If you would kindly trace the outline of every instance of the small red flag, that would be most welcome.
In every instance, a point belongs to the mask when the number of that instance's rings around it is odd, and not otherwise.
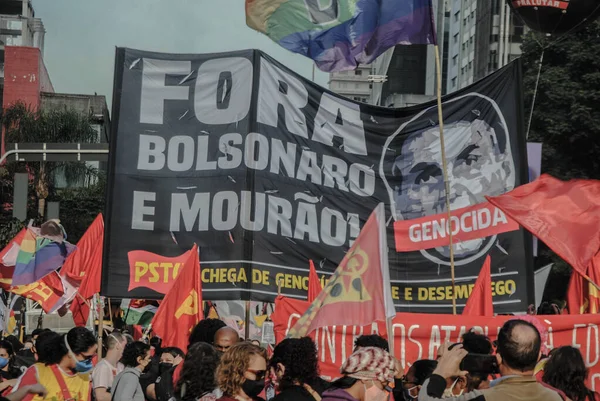
[[[89,305],[82,299],[78,296],[76,296],[73,301],[70,307],[72,314],[73,319],[75,323],[75,326],[80,327],[85,327],[87,323],[89,317],[90,309]]]
[[[163,346],[177,347],[186,352],[190,330],[203,318],[202,303],[202,292],[200,274],[200,267],[197,244],[193,246],[188,259],[182,268],[172,287],[161,303],[152,321],[152,327],[154,331],[162,340]]]
[[[491,281],[491,258],[488,254],[477,279],[465,306],[463,310],[462,315],[478,316],[493,317],[493,309]]]
[[[396,314],[391,295],[388,255],[387,238],[385,227],[385,212],[383,204],[379,204],[371,215],[352,246],[326,285],[303,315],[288,332],[288,337],[296,338],[305,336],[320,327],[336,325],[349,325],[362,326],[377,321],[384,321],[388,318],[393,318]]]
[[[592,313],[597,314],[600,310],[600,295],[596,287],[586,278],[574,271],[571,277],[566,297],[567,301],[567,308],[570,314],[581,314]],[[600,283],[600,253],[595,256],[586,272],[588,278],[597,284]]]
[[[85,299],[89,299],[95,294],[100,292],[104,228],[103,215],[99,214],[88,228],[77,244],[77,248],[66,260],[60,272],[62,276],[74,283],[81,283],[79,290],[80,295]]]
[[[62,281],[56,272],[52,272],[36,282],[26,285],[16,286],[10,287],[9,291],[13,293],[34,301],[38,303],[46,313],[49,313],[60,300],[64,292]]]
[[[309,261],[310,267],[309,273],[308,288],[308,296],[307,301],[312,303],[319,293],[323,290],[313,262],[312,260]]]
[[[581,274],[585,273],[593,258],[600,248],[600,186],[600,180],[574,180],[565,182],[544,174],[534,182],[521,186],[510,192],[496,197],[487,197],[488,201],[499,208],[536,236]]]

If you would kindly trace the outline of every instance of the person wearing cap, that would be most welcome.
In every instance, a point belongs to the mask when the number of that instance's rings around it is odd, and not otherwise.
[[[391,389],[387,385],[394,380],[395,364],[394,359],[390,354],[381,348],[373,347],[361,347],[354,352],[343,364],[341,370],[343,376],[332,384],[332,388],[323,393],[322,401],[387,401]]]

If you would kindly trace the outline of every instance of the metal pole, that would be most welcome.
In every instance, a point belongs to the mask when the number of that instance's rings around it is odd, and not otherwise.
[[[106,149],[90,149],[88,150],[76,149],[27,149],[23,150],[19,149],[13,149],[4,153],[0,158],[0,165],[4,162],[8,156],[15,154],[79,154],[108,154],[110,150]]]

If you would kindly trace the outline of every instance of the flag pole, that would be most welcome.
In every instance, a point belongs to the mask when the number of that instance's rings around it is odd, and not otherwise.
[[[443,115],[442,104],[442,79],[439,47],[436,43],[434,47],[436,64],[437,86],[437,99],[439,126],[442,163],[442,168],[445,187],[445,204],[447,211],[449,228],[448,232],[450,255],[451,283],[452,287],[452,307],[453,315],[457,315],[456,306],[455,275],[454,253],[453,244],[453,237],[451,223],[450,194],[450,186],[448,177],[444,135]]]
[[[94,298],[96,301],[94,307],[94,311],[98,320],[98,352],[97,350],[98,357],[98,361],[102,360],[102,349],[103,329],[104,311],[102,307],[102,313],[99,313],[98,309],[100,308],[101,302],[99,294],[95,294]]]
[[[589,282],[592,286],[596,288],[596,290],[600,291],[600,286],[593,281],[589,276],[585,274],[581,274],[583,278]]]

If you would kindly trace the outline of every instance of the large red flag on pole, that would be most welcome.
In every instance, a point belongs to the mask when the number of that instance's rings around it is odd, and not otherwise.
[[[519,187],[508,193],[495,197],[487,197],[488,201],[499,208],[542,241],[581,274],[587,277],[585,273],[593,258],[600,249],[600,186],[599,180],[574,180],[565,182],[545,174],[533,182]]]
[[[477,279],[465,306],[461,315],[480,316],[493,317],[493,309],[491,281],[491,258],[488,254]]]
[[[388,258],[387,237],[385,229],[385,213],[383,204],[379,204],[375,209],[362,229],[358,237],[326,285],[304,314],[289,331],[288,337],[303,337],[319,327],[338,325],[349,325],[362,326],[377,321],[384,321],[396,315],[391,295]]]
[[[202,294],[199,258],[197,245],[194,245],[188,259],[184,264],[170,290],[161,303],[152,321],[152,327],[154,331],[162,340],[163,346],[177,347],[185,351],[187,350],[189,331],[203,318],[202,303]]]
[[[573,273],[571,277],[566,297],[569,314],[577,314],[596,313],[600,312],[600,294],[596,287],[593,283],[600,283],[600,253],[595,256],[586,272],[589,279],[584,279],[582,275]]]
[[[313,262],[312,260],[309,261],[310,265],[308,285],[308,295],[307,302],[313,302],[318,295],[322,290],[322,287]]]

